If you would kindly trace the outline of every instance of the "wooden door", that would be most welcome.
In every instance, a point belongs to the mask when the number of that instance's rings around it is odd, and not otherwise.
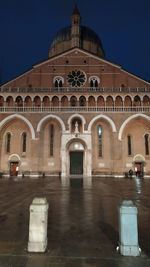
[[[79,151],[72,151],[74,152],[70,152],[70,174],[77,175],[82,175],[83,173],[83,152]]]

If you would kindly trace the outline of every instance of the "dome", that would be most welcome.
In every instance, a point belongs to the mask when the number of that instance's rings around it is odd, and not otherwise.
[[[105,53],[103,49],[101,41],[98,36],[93,30],[88,27],[84,26],[80,26],[80,48],[99,56],[103,58],[105,57]],[[72,48],[71,43],[71,37],[72,39],[71,32],[71,26],[68,26],[58,31],[52,42],[50,49],[49,54],[50,57],[61,53],[66,51],[71,48]]]

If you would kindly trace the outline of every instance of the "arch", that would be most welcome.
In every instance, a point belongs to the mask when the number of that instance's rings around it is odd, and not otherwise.
[[[76,143],[81,143],[84,148],[84,150],[86,150],[88,146],[87,142],[81,138],[71,138],[73,139],[68,140],[66,144],[66,151],[69,151],[69,146],[70,148],[71,144]]]
[[[102,118],[102,119],[106,119],[104,120],[108,121],[112,128],[112,131],[115,132],[117,131],[116,128],[115,124],[112,119],[111,120],[108,116],[101,114],[102,115],[98,115],[91,120],[88,126],[88,131],[91,131],[92,126],[95,121]]]
[[[11,154],[8,159],[8,161],[13,161],[11,160],[16,161],[20,161],[20,158],[18,154]]]
[[[84,147],[82,143],[80,142],[75,141],[77,142],[72,142],[70,145],[68,150],[71,151],[76,151],[77,150],[84,151],[85,148]]]
[[[53,107],[58,106],[59,106],[59,98],[57,96],[53,96],[51,102],[51,103]]]
[[[121,141],[122,140],[122,136],[124,129],[129,122],[133,119],[140,117],[145,119],[149,121],[150,121],[150,117],[144,114],[135,114],[131,116],[124,121],[120,128],[118,135],[118,139]]]
[[[88,99],[88,106],[95,106],[96,102],[96,101],[94,96],[89,96]]]
[[[110,107],[109,106],[113,107],[114,105],[114,100],[112,96],[107,96],[106,101],[106,107]]]
[[[1,128],[2,127],[8,122],[13,119],[17,118],[20,119],[26,123],[30,129],[31,133],[32,139],[35,139],[35,132],[33,127],[29,120],[22,116],[23,115],[17,114],[13,114],[9,116],[4,119],[0,122],[0,130]]]
[[[105,106],[105,102],[104,97],[100,95],[99,97],[98,95],[97,102],[97,106],[100,107],[104,107]]]
[[[70,106],[77,106],[77,97],[75,96],[71,96],[70,101]]]
[[[82,115],[78,114],[72,114],[74,115],[70,116],[67,122],[69,126],[70,126],[72,119],[76,118],[80,118],[84,126],[86,124],[86,120],[85,119]]]
[[[133,102],[134,106],[141,106],[141,100],[140,96],[136,95],[135,97],[134,95],[134,98]]]
[[[35,96],[33,102],[36,107],[40,107],[41,105],[41,97],[39,96]]]
[[[55,76],[53,80],[53,83],[56,88],[62,87],[64,83],[64,78],[61,76]]]
[[[45,107],[50,106],[50,100],[48,96],[44,96],[42,102],[43,100],[43,106]]]
[[[116,95],[115,102],[115,106],[118,107],[116,106],[121,107],[123,106],[123,102],[122,97],[118,95],[117,97]]]
[[[8,96],[6,99],[6,106],[13,106],[14,104],[14,100],[12,96]]]
[[[67,107],[68,105],[68,97],[67,96],[63,96],[61,99],[61,106],[63,107]]]
[[[79,99],[79,106],[86,106],[86,97],[84,96],[80,96]]]
[[[97,76],[91,76],[90,78],[89,76],[89,81],[90,87],[94,87],[94,88],[98,87],[98,86],[100,82],[100,78]]]
[[[23,106],[23,100],[21,96],[17,96],[15,101],[18,107],[19,106]]]
[[[48,115],[44,117],[39,121],[39,122],[37,126],[37,130],[35,131],[40,132],[41,131],[41,127],[44,121],[46,121],[46,120],[51,118],[55,119],[59,122],[61,126],[63,131],[65,131],[65,124],[64,123],[58,116],[54,115]]]
[[[4,97],[2,96],[0,96],[0,106],[3,106],[4,104]]]
[[[150,100],[149,96],[145,95],[144,97],[143,95],[143,106],[149,106],[150,102]]]
[[[126,97],[125,95],[124,102],[124,106],[127,107],[131,107],[132,105],[132,101],[131,96],[127,95]]]
[[[32,106],[32,100],[30,96],[26,96],[24,100],[24,103],[25,107],[30,106]]]
[[[140,162],[145,162],[145,160],[144,156],[140,154],[136,154],[133,158],[133,162],[139,161]]]

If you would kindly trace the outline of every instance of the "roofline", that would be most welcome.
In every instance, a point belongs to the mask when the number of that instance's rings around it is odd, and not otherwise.
[[[148,83],[146,84],[150,85],[150,83],[147,81],[127,71],[123,69],[121,65],[118,65],[107,60],[93,54],[83,49],[77,47],[73,47],[75,48],[72,48],[64,52],[54,56],[48,59],[43,61],[40,63],[33,65],[31,69],[27,71],[26,71],[20,75],[9,81],[1,85],[0,86],[1,87],[5,86],[11,82],[12,82],[26,74],[30,73],[33,69],[42,65],[51,61],[52,60],[60,58],[61,56],[65,56],[65,55],[74,51],[75,50],[79,52],[81,52],[87,55],[88,56],[92,57],[97,60],[99,60],[103,62],[111,65],[118,68],[119,69],[135,78],[137,78],[143,82]]]
[[[49,62],[50,61],[54,59],[58,59],[59,57],[64,56],[69,53],[74,52],[72,51],[76,50],[85,54],[89,56],[94,58],[95,59],[100,60],[107,63],[112,64],[110,65],[114,66],[118,68],[121,68],[121,66],[114,63],[110,62],[107,60],[93,54],[92,53],[80,48],[76,47],[69,49],[66,51],[57,55],[51,57],[47,60],[38,64],[34,65],[34,67],[38,67],[44,64]]]
[[[29,73],[33,70],[33,66],[30,70],[24,72],[18,76],[14,78],[11,80],[10,80],[7,82],[1,85],[0,86],[1,87],[2,87],[10,83],[11,82],[12,82],[21,77],[25,74]]]
[[[122,71],[130,75],[135,78],[137,78],[143,82],[148,83],[146,84],[150,85],[150,82],[147,81],[138,76],[131,73],[123,69],[122,70]]]

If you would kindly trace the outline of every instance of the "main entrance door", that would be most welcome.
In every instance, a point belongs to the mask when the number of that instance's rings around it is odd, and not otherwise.
[[[83,152],[81,151],[71,151],[70,154],[70,174],[73,175],[82,175],[83,173]]]

